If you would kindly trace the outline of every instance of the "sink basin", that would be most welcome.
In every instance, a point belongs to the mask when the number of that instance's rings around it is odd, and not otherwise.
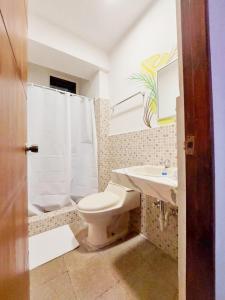
[[[177,169],[175,168],[165,168],[161,166],[144,165],[142,166],[136,166],[128,168],[127,169],[128,173],[131,175],[149,176],[154,177],[166,177],[164,176],[170,177],[175,179],[177,176]]]
[[[143,194],[151,196],[157,199],[162,201],[169,202],[174,205],[177,205],[176,199],[177,187],[177,168],[166,168],[166,170],[163,166],[145,165],[142,166],[136,166],[120,169],[113,170],[111,176],[113,182],[117,183],[140,192]]]

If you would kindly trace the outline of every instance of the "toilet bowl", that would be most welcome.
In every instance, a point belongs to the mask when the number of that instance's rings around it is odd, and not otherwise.
[[[77,207],[79,213],[88,225],[88,230],[87,243],[92,246],[96,248],[100,248],[105,246],[111,243],[127,234],[128,230],[129,220],[129,211],[136,208],[140,206],[140,193],[133,190],[117,184],[110,182],[106,188],[104,192],[93,194],[86,197],[80,200]]]

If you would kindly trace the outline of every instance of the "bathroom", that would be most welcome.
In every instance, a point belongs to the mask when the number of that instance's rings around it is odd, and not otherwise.
[[[28,97],[27,101],[28,123],[28,145],[38,144],[38,152],[28,152],[28,199],[29,207],[30,287],[31,299],[165,299],[178,300],[178,220],[177,183],[177,135],[177,123],[179,119],[175,114],[179,109],[179,80],[177,39],[176,0],[132,1],[132,5],[125,15],[129,1],[95,1],[86,9],[87,1],[68,1],[62,12],[63,3],[48,0],[43,3],[33,0],[28,2]],[[123,206],[117,214],[113,214],[115,189],[119,190],[116,196],[128,198],[125,210]],[[103,211],[112,212],[109,223],[103,225]],[[118,19],[118,28],[112,26],[115,15]],[[102,200],[98,192],[108,192]],[[94,215],[90,221],[93,212],[100,209],[102,213]],[[49,250],[46,255],[46,242]],[[100,21],[102,15],[106,17]]]

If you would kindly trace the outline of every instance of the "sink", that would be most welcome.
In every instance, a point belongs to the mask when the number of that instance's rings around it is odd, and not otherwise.
[[[136,166],[125,168],[113,170],[111,175],[112,181],[119,184],[133,189],[142,193],[143,194],[148,195],[163,201],[168,202],[172,204],[177,206],[176,196],[177,190],[177,168],[166,168],[166,169],[162,166],[146,165],[141,166]]]
[[[176,179],[177,175],[177,168],[165,168],[161,166],[144,165],[142,166],[136,166],[128,168],[127,169],[128,173],[132,175],[148,176],[155,177],[168,177]]]

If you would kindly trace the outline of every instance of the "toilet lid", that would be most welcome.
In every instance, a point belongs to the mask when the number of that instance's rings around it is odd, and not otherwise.
[[[94,194],[86,197],[80,200],[78,204],[78,208],[81,210],[92,211],[96,211],[106,209],[114,206],[119,203],[119,197],[116,195],[114,193],[105,191],[105,192]]]

